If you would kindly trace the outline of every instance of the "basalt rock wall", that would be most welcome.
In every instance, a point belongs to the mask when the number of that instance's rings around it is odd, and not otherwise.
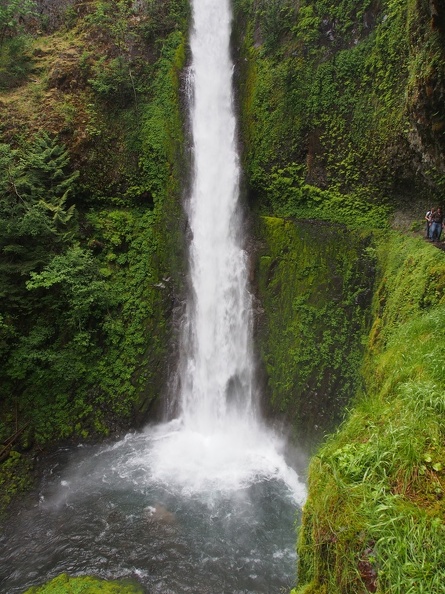
[[[256,228],[257,236],[261,237],[257,250],[256,285],[261,308],[257,318],[256,338],[267,379],[265,408],[272,416],[285,419],[292,424],[294,440],[309,450],[319,443],[327,432],[334,429],[343,417],[345,408],[361,386],[361,365],[363,354],[363,339],[369,328],[374,275],[374,264],[370,233],[351,233],[345,226],[326,222],[261,217]]]

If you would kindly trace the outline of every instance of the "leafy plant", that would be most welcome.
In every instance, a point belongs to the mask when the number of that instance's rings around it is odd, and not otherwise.
[[[0,46],[0,89],[11,89],[16,87],[24,82],[32,69],[33,63],[29,50],[31,46],[31,39],[27,36],[23,35],[19,35],[6,40]]]
[[[0,7],[0,49],[7,36],[16,34],[19,30],[21,21],[36,14],[36,10],[37,8],[35,0],[2,0]]]

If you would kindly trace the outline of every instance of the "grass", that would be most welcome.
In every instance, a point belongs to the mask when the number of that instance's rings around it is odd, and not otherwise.
[[[22,136],[28,137],[30,133],[36,132],[43,128],[55,133],[65,130],[67,121],[65,106],[67,102],[74,103],[77,111],[77,124],[81,127],[83,119],[82,114],[86,100],[83,98],[84,92],[81,88],[69,88],[69,99],[66,92],[57,87],[56,77],[71,76],[73,80],[78,80],[80,76],[78,64],[82,50],[83,40],[81,36],[75,36],[73,32],[60,31],[50,36],[43,36],[32,39],[28,37],[25,55],[27,62],[26,72],[17,84],[8,90],[2,92],[2,110],[8,113],[7,124],[3,131],[3,141]],[[0,67],[2,56],[6,50],[2,49],[0,53]],[[74,49],[78,48],[78,57]]]
[[[375,323],[379,323],[380,333],[371,332],[369,353],[365,365],[366,390],[356,402],[345,422],[320,450],[311,463],[309,493],[299,539],[299,575],[301,586],[294,592],[304,594],[376,592],[388,594],[443,594],[445,590],[445,497],[445,344],[443,340],[445,308],[440,270],[445,266],[444,254],[430,246],[421,246],[418,240],[394,234],[380,241],[377,251],[380,255],[380,281],[374,305]],[[425,294],[435,297],[425,300]]]

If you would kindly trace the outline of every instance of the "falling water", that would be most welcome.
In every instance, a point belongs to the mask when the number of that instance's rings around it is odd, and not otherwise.
[[[246,285],[246,255],[240,244],[240,212],[238,206],[239,182],[239,164],[236,150],[235,119],[232,92],[232,65],[229,52],[230,30],[230,13],[228,1],[194,0],[194,29],[191,40],[193,61],[191,75],[193,92],[191,98],[191,116],[194,152],[193,190],[189,206],[190,225],[193,237],[190,248],[190,261],[192,284],[192,297],[189,302],[184,353],[187,359],[183,371],[183,411],[185,424],[210,432],[228,421],[231,405],[233,413],[250,416],[252,412],[252,358],[250,341],[251,327],[251,304]]]
[[[303,489],[295,472],[288,467],[283,457],[284,442],[264,427],[258,415],[254,385],[254,368],[252,350],[252,315],[251,298],[247,285],[247,256],[242,244],[242,215],[239,203],[239,187],[240,169],[237,151],[236,126],[232,85],[233,66],[230,55],[231,13],[229,0],[193,0],[194,25],[191,37],[192,63],[190,71],[189,97],[193,147],[193,179],[191,196],[187,205],[191,234],[189,253],[191,286],[183,328],[180,374],[181,384],[181,416],[174,424],[175,430],[157,445],[153,469],[167,482],[186,485],[187,490],[241,488],[261,478],[279,477],[300,498]]]
[[[306,492],[296,472],[285,460],[285,441],[264,426],[257,412],[251,339],[251,302],[246,281],[246,255],[242,245],[242,223],[238,201],[240,172],[236,147],[236,128],[232,91],[232,66],[229,47],[231,17],[229,0],[193,0],[194,26],[191,39],[192,52],[190,114],[193,143],[193,189],[187,206],[192,238],[190,245],[190,296],[184,321],[180,367],[181,401],[179,417],[105,446],[86,447],[55,453],[40,487],[38,502],[19,513],[0,535],[0,582],[5,592],[17,594],[64,571],[75,575],[91,574],[107,578],[133,577],[151,593],[232,594],[289,591],[295,579],[295,538],[293,523]]]

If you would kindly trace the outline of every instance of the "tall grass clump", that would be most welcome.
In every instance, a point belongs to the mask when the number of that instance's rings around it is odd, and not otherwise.
[[[344,423],[327,441],[313,459],[310,468],[309,493],[299,537],[299,594],[324,594],[372,592],[391,594],[445,594],[445,343],[443,337],[445,322],[445,257],[442,252],[420,241],[394,234],[378,239],[376,249],[379,265],[379,280],[374,302],[374,319],[363,370],[364,388]]]

